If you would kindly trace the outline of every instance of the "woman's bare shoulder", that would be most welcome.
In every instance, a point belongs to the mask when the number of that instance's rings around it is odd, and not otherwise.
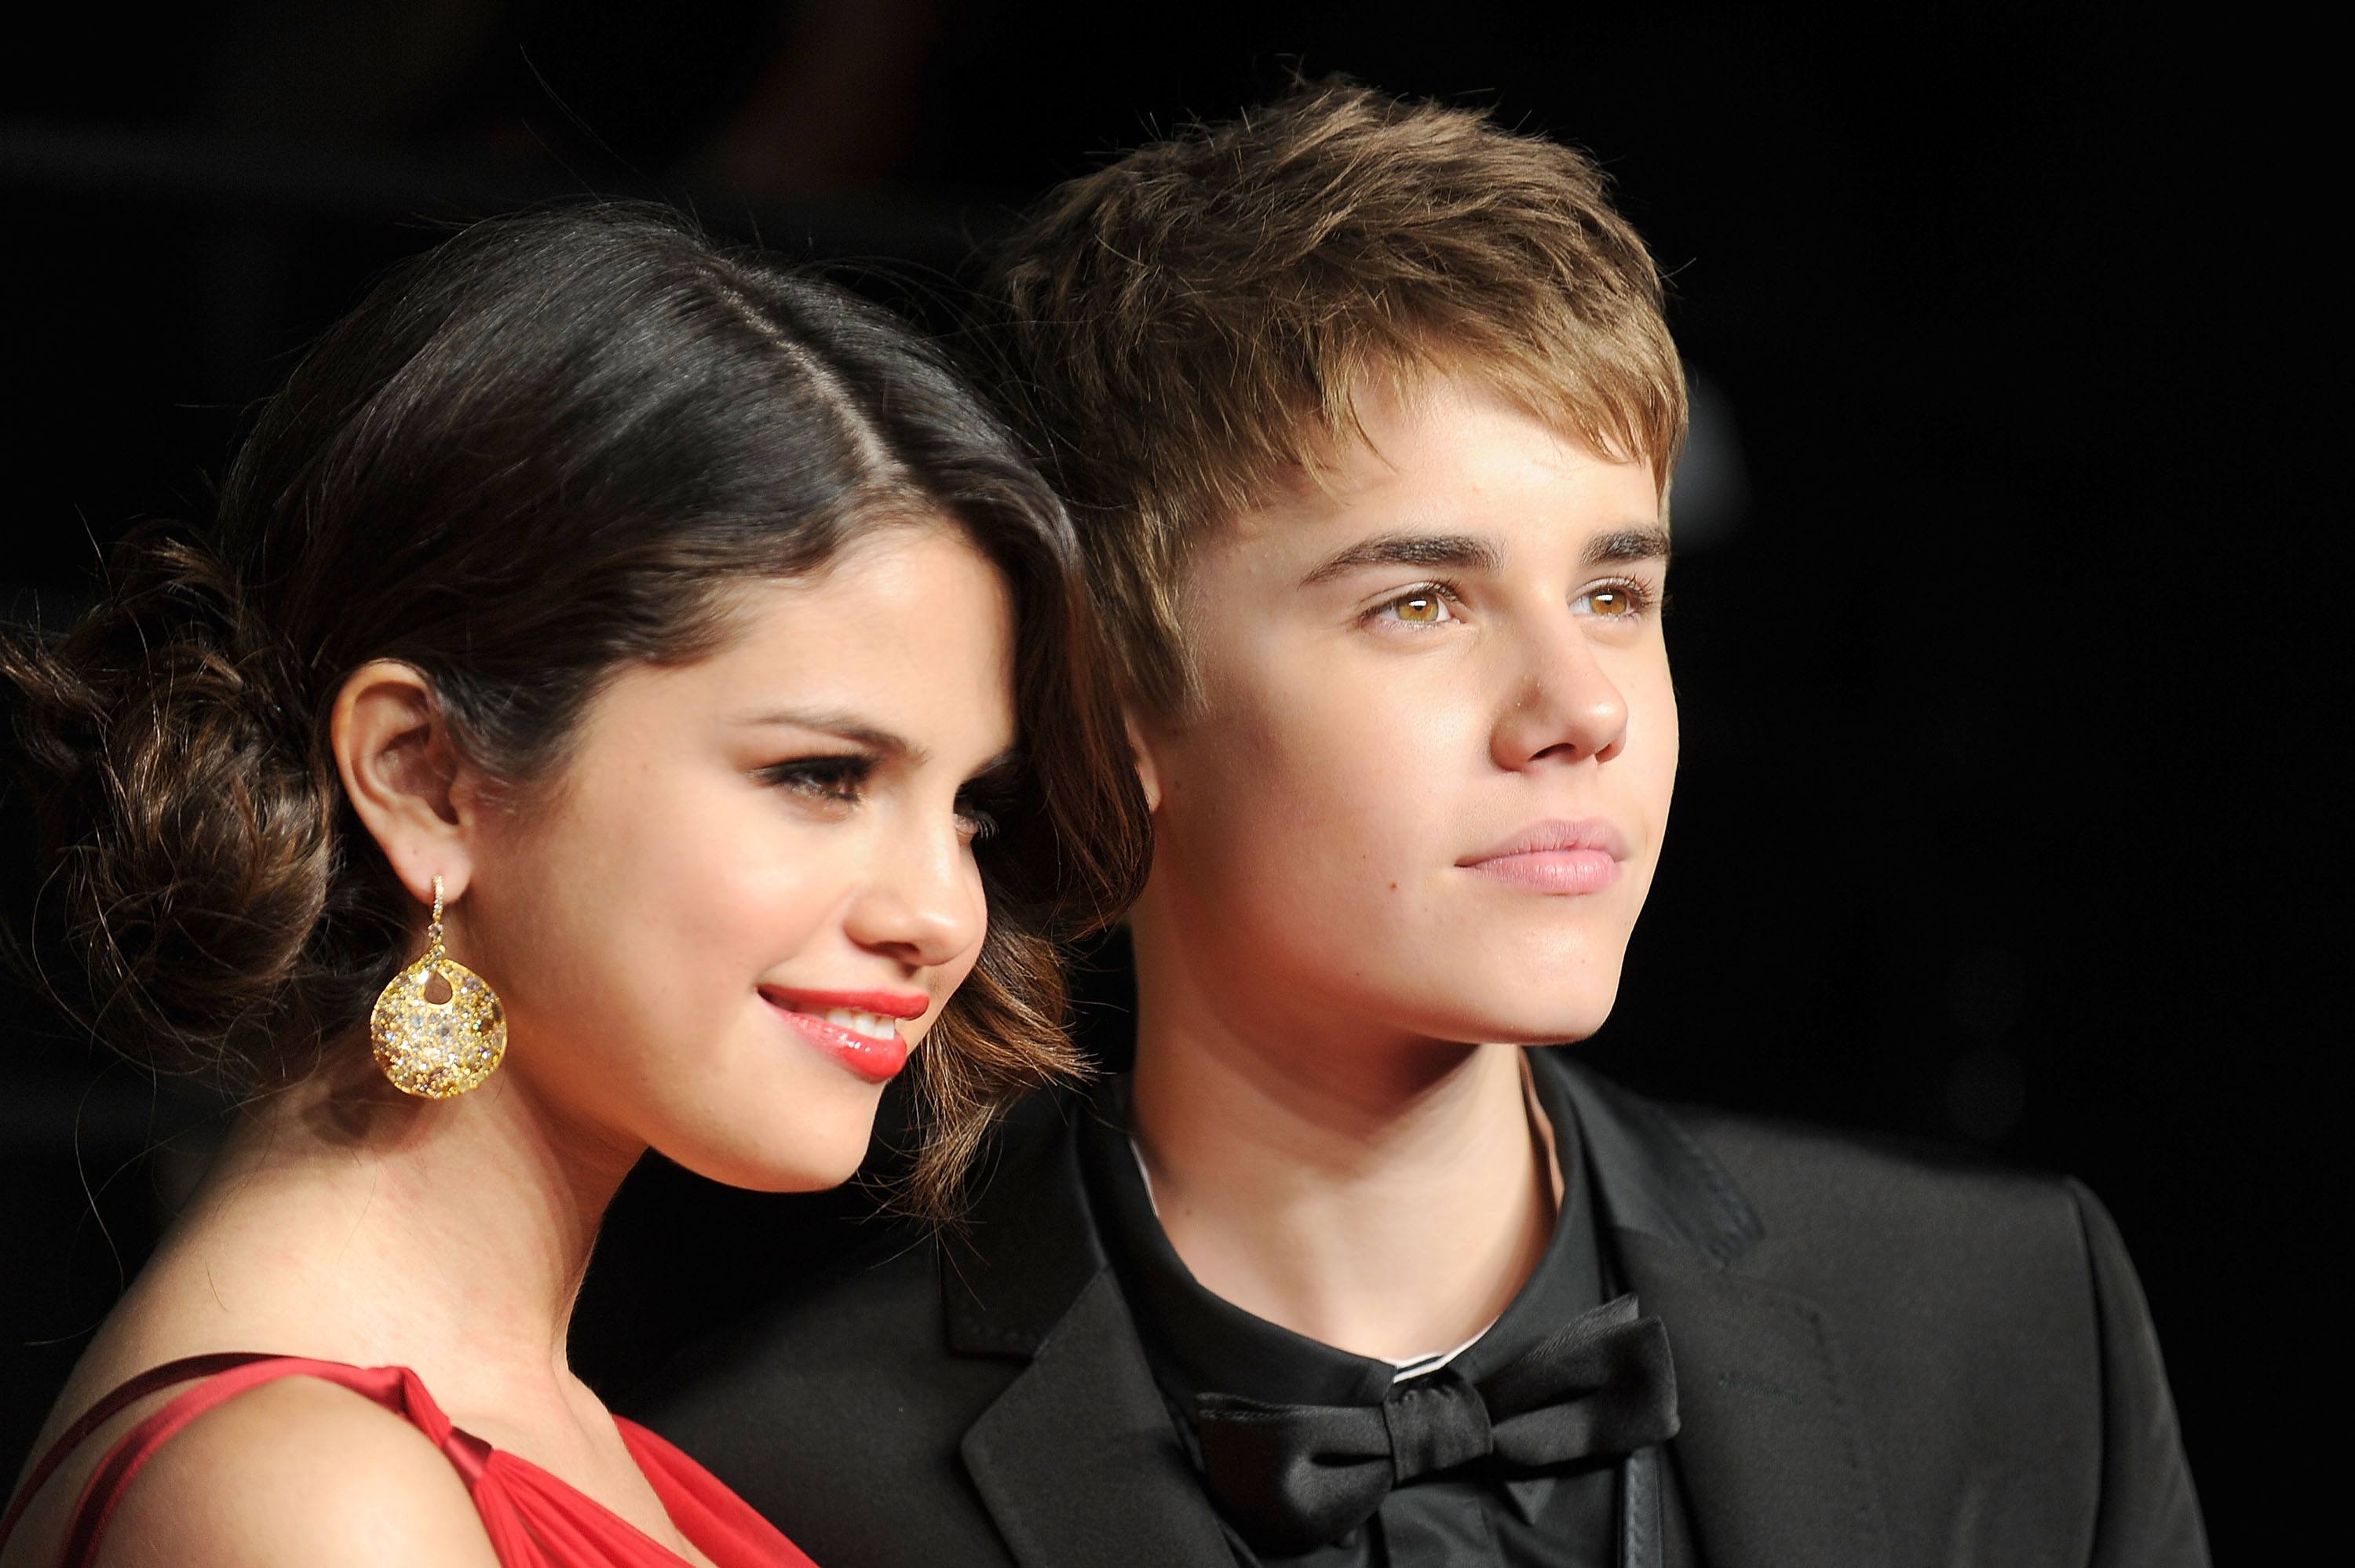
[[[248,1391],[199,1418],[158,1450],[123,1498],[99,1558],[104,1568],[196,1568],[213,1563],[272,1568],[334,1563],[361,1568],[495,1568],[498,1562],[464,1481],[442,1451],[408,1421],[358,1393],[312,1377],[287,1377]]]

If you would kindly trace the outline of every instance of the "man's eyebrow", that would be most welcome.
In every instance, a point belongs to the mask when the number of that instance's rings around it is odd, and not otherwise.
[[[869,725],[847,714],[774,709],[740,715],[734,722],[747,727],[781,726],[795,727],[833,736],[884,756],[920,764],[929,757],[925,748],[893,732]]]
[[[1582,556],[1582,563],[1590,567],[1657,559],[1667,560],[1671,555],[1669,533],[1657,525],[1646,524],[1618,528],[1598,535],[1590,541]]]
[[[1502,569],[1502,553],[1488,540],[1467,535],[1391,533],[1373,535],[1347,546],[1317,566],[1302,579],[1301,587],[1310,587],[1360,567],[1377,566],[1440,567],[1492,573]],[[1590,541],[1582,556],[1582,565],[1593,567],[1669,558],[1671,539],[1666,530],[1652,524],[1636,524],[1609,530]]]
[[[1311,587],[1358,568],[1374,566],[1440,567],[1494,573],[1501,567],[1502,554],[1488,541],[1473,535],[1390,532],[1362,539],[1340,550],[1310,571],[1301,581],[1301,588]]]

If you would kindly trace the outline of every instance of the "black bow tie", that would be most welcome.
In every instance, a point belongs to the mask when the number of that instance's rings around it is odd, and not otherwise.
[[[1374,1513],[1392,1487],[1486,1460],[1508,1473],[1532,1473],[1588,1457],[1622,1455],[1671,1438],[1678,1429],[1674,1376],[1665,1327],[1657,1318],[1639,1318],[1632,1294],[1600,1306],[1476,1383],[1451,1368],[1404,1381],[1378,1406],[1278,1405],[1215,1393],[1198,1396],[1198,1420],[1209,1490],[1221,1511],[1256,1547],[1295,1552],[1335,1540]]]

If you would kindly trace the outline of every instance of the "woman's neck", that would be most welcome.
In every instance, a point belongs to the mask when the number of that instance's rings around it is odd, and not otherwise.
[[[638,1151],[600,1148],[551,1118],[521,1078],[503,1073],[466,1097],[437,1103],[408,1099],[369,1073],[321,1073],[248,1109],[134,1292],[173,1307],[159,1321],[208,1348],[248,1348],[415,1369],[453,1411],[526,1410],[574,1396],[564,1349],[570,1317],[601,1217]]]
[[[1134,1086],[1135,1128],[1164,1226],[1177,1253],[1205,1288],[1260,1317],[1332,1346],[1365,1355],[1403,1359],[1453,1348],[1492,1323],[1536,1267],[1551,1233],[1556,1189],[1550,1148],[1534,1135],[1518,1050],[1507,1046],[1313,1038],[1288,1027],[1247,1031],[1151,985],[1141,985],[1139,1041]]]

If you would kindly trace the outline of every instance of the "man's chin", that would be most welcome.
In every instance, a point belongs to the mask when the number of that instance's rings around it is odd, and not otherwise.
[[[1497,1015],[1484,1037],[1515,1045],[1572,1045],[1595,1034],[1611,1018],[1611,1007],[1618,999],[1618,983],[1597,996],[1553,996],[1528,1008],[1496,1010]]]
[[[1556,1004],[1525,1010],[1471,1009],[1432,1032],[1433,1037],[1468,1044],[1494,1044],[1518,1046],[1548,1046],[1575,1044],[1598,1032],[1609,1016],[1615,995],[1576,1005]]]

